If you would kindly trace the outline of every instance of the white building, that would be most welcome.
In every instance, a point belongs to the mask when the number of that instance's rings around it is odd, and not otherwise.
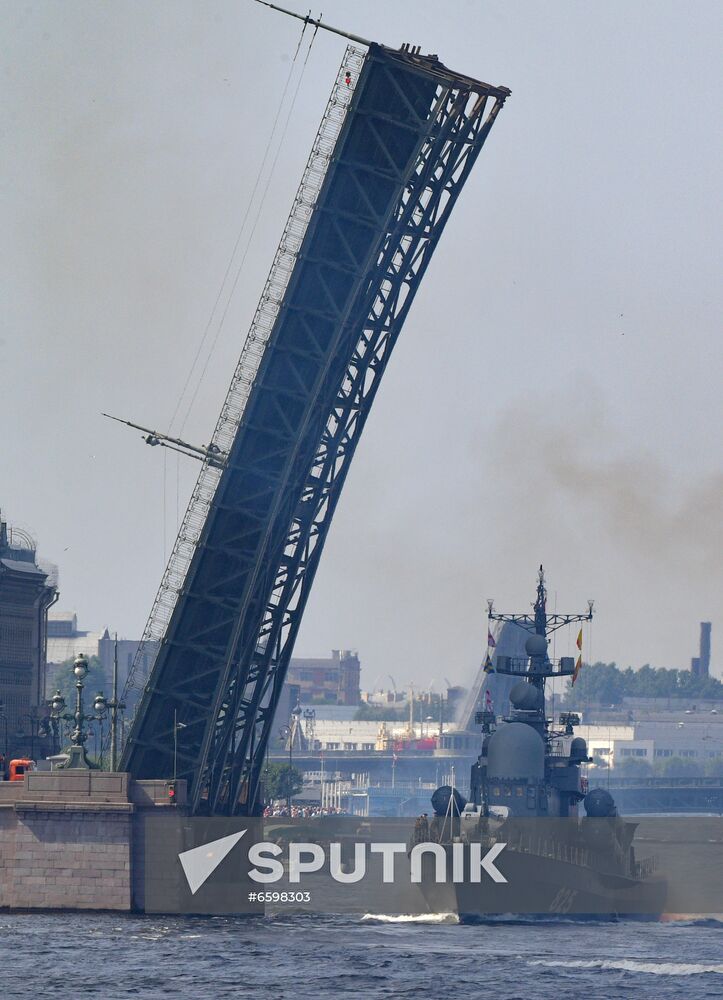
[[[723,716],[711,713],[683,713],[665,720],[653,720],[634,722],[627,724],[601,724],[581,725],[575,728],[575,734],[586,739],[590,757],[599,758],[612,768],[629,758],[646,761],[652,765],[658,760],[675,757],[694,760],[701,764],[710,759],[723,756]]]

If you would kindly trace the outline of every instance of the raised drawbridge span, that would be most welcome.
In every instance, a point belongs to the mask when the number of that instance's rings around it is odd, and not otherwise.
[[[221,815],[254,814],[259,808],[259,779],[275,710],[308,595],[349,465],[394,345],[447,220],[509,91],[450,71],[433,56],[372,45],[348,45],[271,270],[151,614],[125,693],[140,699],[121,765],[136,778],[167,778],[174,773],[188,781],[191,810]],[[161,642],[149,675],[138,668],[151,643]]]

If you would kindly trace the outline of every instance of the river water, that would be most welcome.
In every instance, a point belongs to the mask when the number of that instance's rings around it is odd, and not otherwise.
[[[718,998],[723,996],[723,924],[707,920],[670,923],[633,923],[516,922],[463,926],[442,915],[414,918],[280,916],[273,918],[169,918],[75,913],[57,914],[0,914],[0,979],[4,987],[2,1000],[52,997],[145,998],[168,997],[198,1000],[236,998],[340,1000],[344,998],[461,998],[489,997],[499,1000],[651,998]]]

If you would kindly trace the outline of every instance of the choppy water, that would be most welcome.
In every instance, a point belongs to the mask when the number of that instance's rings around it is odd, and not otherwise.
[[[488,997],[499,1000],[652,998],[719,998],[723,993],[723,924],[707,921],[660,924],[548,922],[460,926],[447,917],[417,918],[286,917],[266,918],[162,918],[69,913],[0,915],[0,976],[5,1000],[53,997],[147,998],[168,997],[198,1000],[236,998],[287,1000],[362,998],[413,998],[417,1000]]]

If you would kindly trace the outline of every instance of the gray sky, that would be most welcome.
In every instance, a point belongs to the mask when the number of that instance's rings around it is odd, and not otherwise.
[[[715,673],[723,673],[722,415],[719,289],[718,132],[720,6],[711,2],[510,3],[342,0],[323,6],[327,21],[394,46],[408,40],[438,54],[451,67],[512,90],[437,250],[387,372],[337,513],[297,646],[299,655],[323,655],[333,647],[358,647],[366,686],[393,674],[398,683],[467,679],[481,658],[487,596],[503,610],[525,610],[533,596],[535,569],[543,561],[558,610],[582,610],[591,596],[599,608],[585,654],[622,663],[685,666],[696,652],[699,620],[712,619]],[[2,326],[0,330],[0,505],[10,521],[33,531],[42,556],[60,565],[61,607],[75,610],[86,627],[111,626],[127,637],[141,634],[196,466],[145,447],[137,436],[100,418],[101,409],[167,430],[193,362],[252,193],[299,35],[297,23],[249,2],[116,2],[2,3]],[[196,442],[208,441],[343,52],[343,40],[321,33],[313,46],[269,191],[233,297],[192,409],[187,394],[172,428]]]

